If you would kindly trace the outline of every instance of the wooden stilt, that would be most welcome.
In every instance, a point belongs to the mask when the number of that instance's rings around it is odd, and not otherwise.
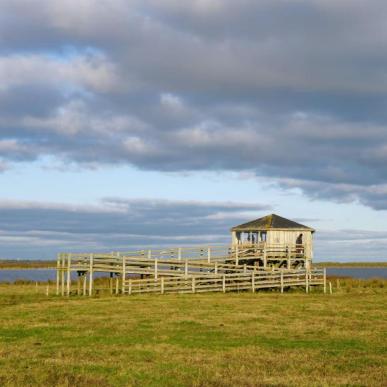
[[[56,280],[56,293],[57,297],[59,295],[60,287],[60,261],[61,257],[59,253],[57,256],[57,263]]]
[[[110,293],[112,296],[113,292],[113,272],[110,272],[109,283],[109,287]]]
[[[85,272],[82,277],[83,277],[83,296],[86,296],[87,292],[87,277],[86,272]]]
[[[309,293],[309,274],[307,270],[305,273],[305,287],[306,293]]]
[[[61,271],[61,295],[64,296],[65,292],[65,268],[66,260],[65,262],[66,256],[68,254],[62,254]]]
[[[68,254],[67,271],[67,296],[70,296],[71,286],[71,254]]]
[[[324,286],[323,284],[324,288],[324,293],[325,295],[327,291],[326,276],[326,268],[324,268],[323,271],[323,280]]]
[[[93,265],[94,255],[92,254],[90,254],[90,258],[89,275],[89,296],[92,296],[93,294]]]
[[[77,295],[79,296],[81,293],[81,279],[79,271],[77,274]]]
[[[122,294],[126,293],[125,292],[125,288],[126,272],[126,259],[127,258],[123,257],[122,266]]]

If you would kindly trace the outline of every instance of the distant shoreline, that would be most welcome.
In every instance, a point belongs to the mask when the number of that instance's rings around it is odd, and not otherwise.
[[[346,263],[340,262],[315,262],[313,265],[320,268],[383,268],[387,267],[387,261],[385,262],[344,262]]]

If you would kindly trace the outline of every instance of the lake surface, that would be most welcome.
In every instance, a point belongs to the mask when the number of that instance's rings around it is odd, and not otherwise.
[[[56,278],[56,269],[0,269],[0,282],[13,282],[17,280],[44,281],[50,280],[55,282]],[[387,278],[387,266],[382,268],[327,268],[327,276],[345,276],[359,279],[380,278]],[[108,274],[102,273],[94,273],[95,278],[108,276]],[[76,279],[76,273],[72,273],[72,279]]]
[[[50,280],[51,281],[56,281],[56,269],[0,269],[0,282],[13,282],[17,280],[22,280],[37,281],[41,282]],[[108,277],[110,275],[106,273],[94,273],[94,278],[104,277]],[[76,272],[72,272],[71,275],[72,280],[76,280],[77,276]]]
[[[374,267],[370,268],[327,268],[327,276],[343,276],[350,277],[358,279],[383,278],[387,278],[387,267],[377,268]]]

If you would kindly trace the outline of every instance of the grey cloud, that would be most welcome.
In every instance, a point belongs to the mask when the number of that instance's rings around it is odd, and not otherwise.
[[[0,202],[0,250],[2,255],[13,257],[33,257],[37,254],[42,254],[45,258],[51,257],[60,250],[86,250],[98,251],[119,249],[123,250],[133,249],[143,246],[158,246],[174,244],[216,243],[229,241],[229,228],[249,218],[254,218],[272,209],[268,205],[225,202],[208,202],[128,199],[107,198],[93,206],[73,206],[60,204],[19,202]]]
[[[268,205],[225,202],[173,201],[154,199],[138,199],[106,198],[99,203],[87,206],[74,206],[55,203],[0,202],[0,256],[11,258],[54,258],[59,251],[110,251],[185,245],[224,243],[230,243],[229,230],[232,226],[273,211]],[[387,234],[381,231],[361,230],[345,230],[327,231],[317,226],[324,219],[303,219],[318,230],[315,236],[315,260],[383,260],[387,244]]]
[[[40,0],[35,2],[1,0],[0,24],[0,165],[47,156],[84,166],[104,164],[131,164],[143,169],[166,171],[207,170],[251,171],[257,175],[275,178],[282,187],[297,186],[310,196],[342,201],[357,201],[377,209],[387,209],[385,194],[387,150],[387,52],[386,3],[382,1],[358,2],[340,2],[328,0],[275,2],[269,1],[194,1],[183,6],[180,1],[86,1],[81,7],[77,1]]]

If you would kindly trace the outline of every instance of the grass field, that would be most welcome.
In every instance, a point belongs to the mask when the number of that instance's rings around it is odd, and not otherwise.
[[[88,298],[74,297],[67,299],[36,293],[36,287],[29,285],[0,285],[0,385],[89,386],[238,386],[283,385],[304,386],[360,385],[379,386],[386,385],[387,299],[387,281],[358,281],[353,284],[348,280],[332,295],[325,295],[315,291],[308,295],[301,292],[278,293],[272,292],[221,294],[108,297]]]

